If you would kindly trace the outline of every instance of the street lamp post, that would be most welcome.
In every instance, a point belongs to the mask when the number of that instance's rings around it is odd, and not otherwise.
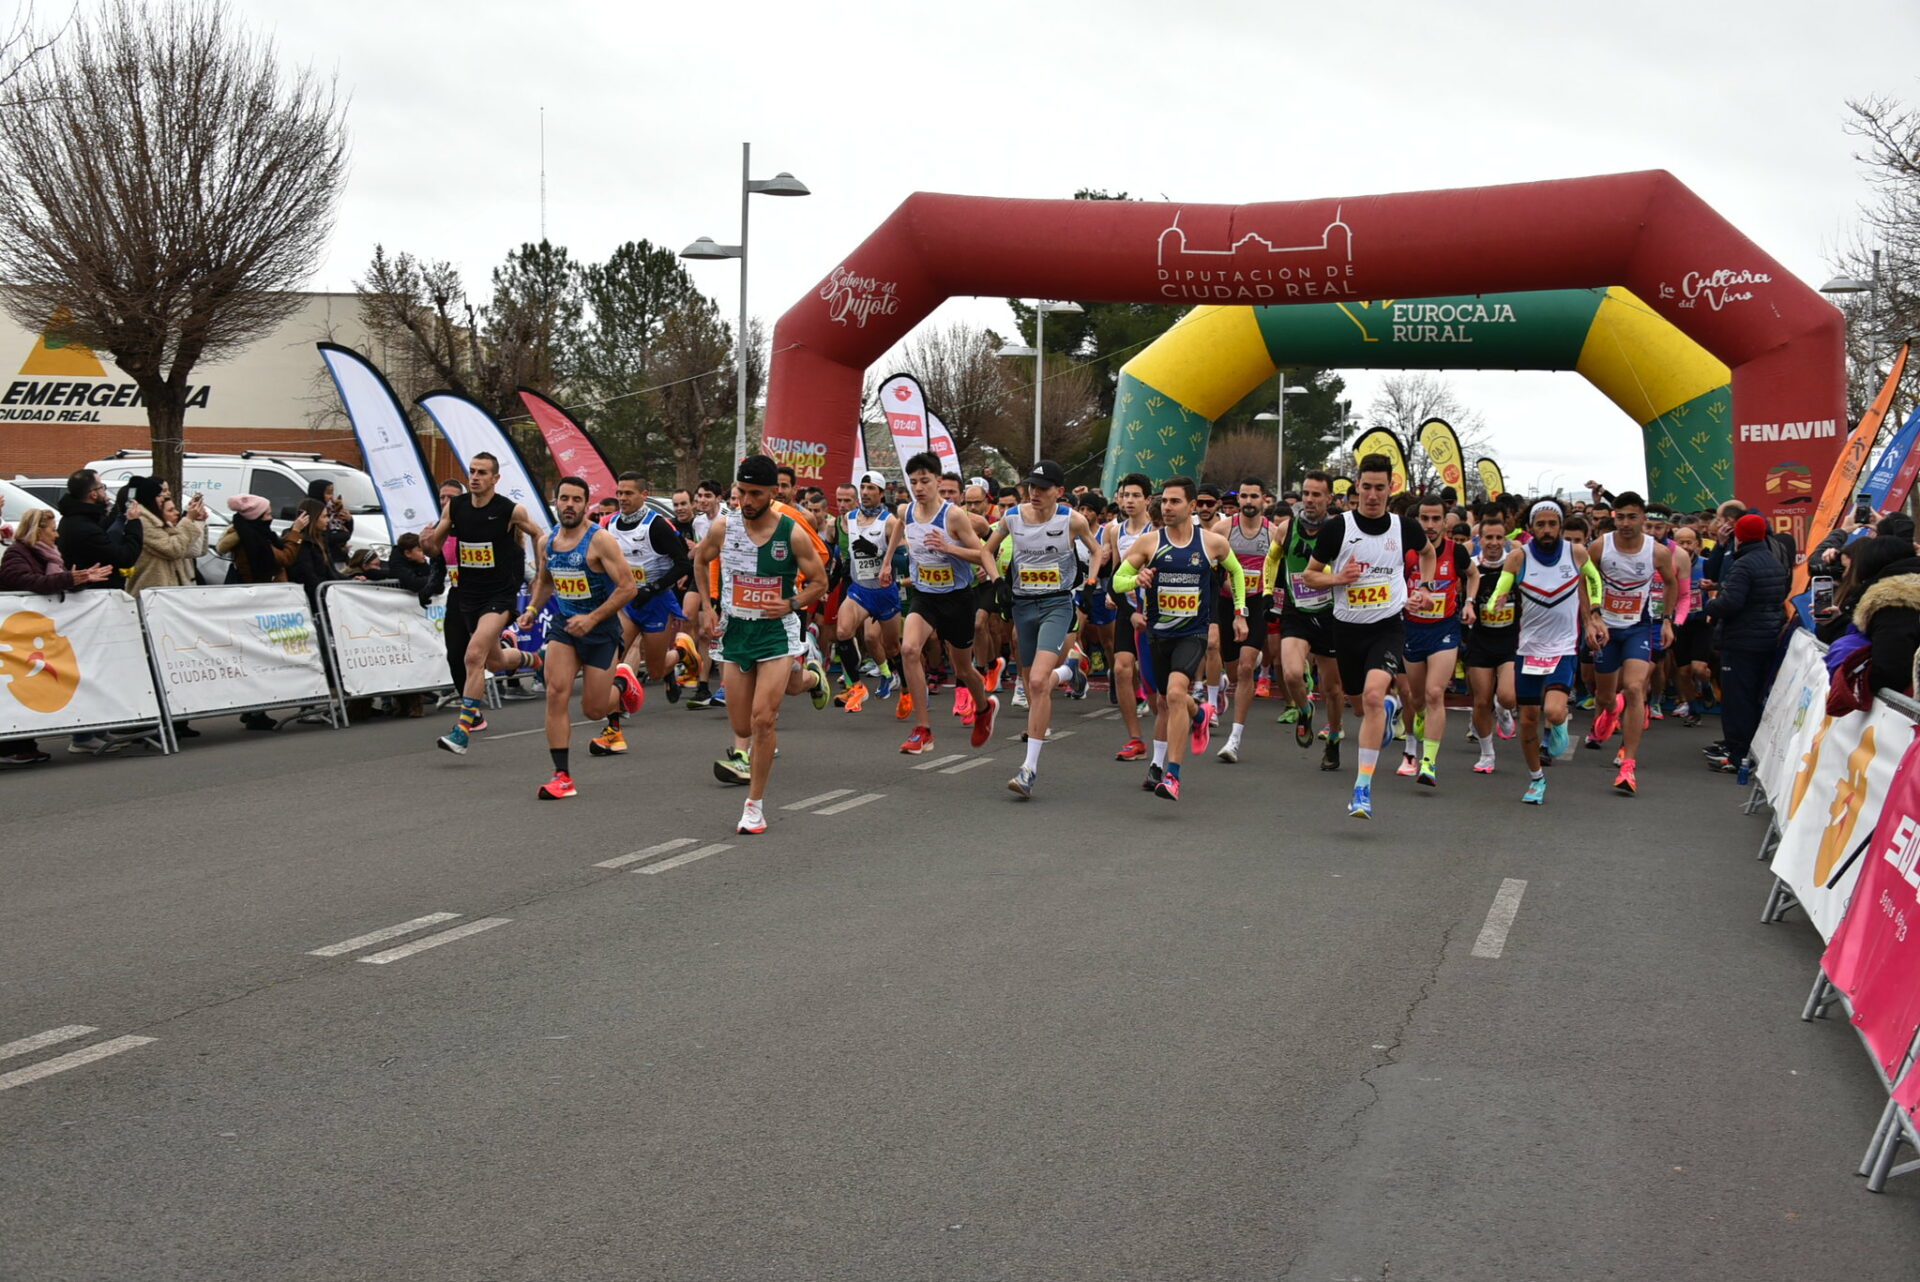
[[[1300,385],[1288,385],[1285,381],[1286,376],[1283,370],[1280,374],[1280,384],[1276,413],[1262,413],[1255,415],[1254,422],[1273,421],[1276,425],[1276,458],[1275,487],[1276,493],[1284,493],[1284,430],[1286,398],[1291,395],[1306,395],[1311,389]]]
[[[1044,323],[1046,314],[1081,314],[1085,310],[1076,303],[1036,300],[1036,337],[1034,347],[1008,346],[1000,348],[996,354],[1002,357],[1014,358],[1032,356],[1035,361],[1033,462],[1037,464],[1042,456],[1042,398],[1044,379]]]
[[[749,196],[756,193],[777,196],[805,196],[811,194],[807,186],[783,170],[768,180],[752,180],[750,176],[750,143],[742,143],[740,242],[736,245],[720,245],[708,237],[701,237],[680,252],[681,259],[700,260],[740,259],[740,293],[738,329],[736,335],[736,369],[737,397],[735,465],[745,456],[748,403],[747,377]]]

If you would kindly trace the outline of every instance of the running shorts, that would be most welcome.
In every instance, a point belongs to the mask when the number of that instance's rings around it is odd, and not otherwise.
[[[957,649],[971,648],[975,631],[975,597],[973,592],[966,590],[938,593],[922,590],[915,590],[910,613],[926,619],[932,626],[937,636],[948,645]]]
[[[626,617],[632,619],[643,634],[656,634],[667,630],[674,619],[685,621],[685,617],[674,592],[667,590],[657,594],[643,604],[629,604],[624,611]]]
[[[1424,663],[1431,656],[1449,651],[1457,651],[1461,646],[1461,624],[1457,615],[1449,619],[1438,621],[1407,621],[1405,657],[1408,663]]]
[[[1207,639],[1204,633],[1173,637],[1162,637],[1148,633],[1148,663],[1141,666],[1149,688],[1159,693],[1165,693],[1167,680],[1174,672],[1185,673],[1191,684],[1196,681],[1207,656]]]
[[[621,625],[617,616],[606,618],[583,636],[575,636],[568,632],[563,617],[556,617],[546,636],[548,645],[556,643],[570,645],[576,652],[583,668],[610,670],[614,666],[623,647],[623,637]]]
[[[719,658],[750,671],[759,664],[773,659],[798,657],[804,653],[800,617],[795,613],[774,619],[727,619],[721,637]]]
[[[1523,658],[1517,660],[1515,683],[1517,703],[1521,706],[1540,706],[1543,702],[1545,693],[1552,690],[1571,691],[1577,671],[1577,659],[1573,654],[1560,657],[1552,668],[1545,672],[1530,674],[1525,671],[1531,662]]]
[[[1307,641],[1311,654],[1326,657],[1335,657],[1333,619],[1330,611],[1306,612],[1284,607],[1279,617],[1281,639],[1298,639]]]
[[[1350,696],[1364,693],[1369,672],[1382,671],[1394,676],[1405,671],[1405,630],[1401,617],[1391,617],[1372,623],[1346,623],[1335,618],[1332,622],[1333,638],[1343,688]]]
[[[1469,627],[1465,631],[1462,649],[1464,663],[1468,669],[1496,669],[1515,660],[1518,629],[1511,627],[1488,629]]]
[[[1267,635],[1267,627],[1272,601],[1271,596],[1260,595],[1246,597],[1248,614],[1246,639],[1238,643],[1234,639],[1232,598],[1224,595],[1217,599],[1216,617],[1220,631],[1220,652],[1223,665],[1235,663],[1242,648],[1263,651]]]
[[[1117,610],[1108,592],[1100,585],[1093,585],[1081,591],[1079,604],[1085,615],[1087,625],[1098,627],[1105,626],[1115,621]]]
[[[1116,655],[1122,653],[1137,654],[1136,622],[1139,617],[1130,602],[1121,602],[1115,605],[1115,623],[1113,637],[1113,650]]]
[[[1625,628],[1608,628],[1608,642],[1594,654],[1594,666],[1597,673],[1609,674],[1619,672],[1626,661],[1651,662],[1650,634],[1655,626],[1644,621]]]
[[[465,622],[470,633],[482,617],[502,612],[511,618],[519,613],[516,593],[512,591],[492,592],[469,596],[456,591],[451,598],[451,604]]]
[[[866,587],[856,583],[849,583],[846,587],[846,598],[861,607],[875,622],[885,622],[901,614],[899,592],[893,587]]]
[[[1039,597],[1014,597],[1013,618],[1019,653],[1024,664],[1031,664],[1035,656],[1043,651],[1061,655],[1075,615],[1072,595],[1064,593]]]

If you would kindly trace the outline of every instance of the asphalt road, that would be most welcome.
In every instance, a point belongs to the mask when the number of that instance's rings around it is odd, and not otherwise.
[[[536,804],[547,761],[532,704],[510,705],[464,761],[432,749],[439,719],[250,736],[217,722],[178,759],[74,759],[0,779],[0,1082],[117,1038],[154,1040],[0,1090],[0,1279],[1101,1279],[1912,1279],[1920,1256],[1920,1179],[1872,1197],[1852,1173],[1882,1100],[1865,1056],[1844,1024],[1797,1020],[1819,944],[1805,923],[1756,924],[1767,883],[1735,785],[1700,766],[1707,728],[1654,727],[1635,800],[1612,796],[1600,752],[1555,767],[1546,808],[1523,807],[1517,743],[1481,778],[1456,716],[1435,792],[1383,773],[1371,825],[1344,818],[1350,774],[1322,775],[1260,703],[1242,765],[1193,764],[1178,805],[1146,795],[1098,701],[1064,706],[1031,804],[1004,790],[1020,752],[1011,718],[978,755],[944,715],[931,757],[898,755],[903,730],[881,704],[853,717],[789,700],[765,837],[733,835],[742,793],[712,780],[724,716],[652,704],[632,721],[624,759],[589,759],[576,731],[577,800]],[[1498,957],[1474,955],[1496,903],[1516,909]],[[379,965],[364,959],[463,927],[481,928]],[[77,1026],[92,1030],[10,1054],[7,1043]],[[408,930],[319,957],[313,952],[405,924]]]

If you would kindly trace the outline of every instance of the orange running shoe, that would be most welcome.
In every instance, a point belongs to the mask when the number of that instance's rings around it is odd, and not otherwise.
[[[628,747],[621,730],[618,726],[608,725],[601,733],[590,740],[589,749],[591,755],[600,756],[623,754],[627,751]]]
[[[1637,785],[1635,777],[1636,761],[1628,759],[1620,762],[1618,773],[1612,785],[1615,791],[1623,795],[1631,796],[1637,794]]]
[[[895,715],[897,720],[906,720],[914,714],[914,704],[910,691],[903,685],[897,701]]]
[[[844,695],[844,702],[845,710],[849,713],[856,713],[861,710],[869,694],[868,690],[864,683],[856,683],[847,690]]]
[[[996,658],[990,668],[982,673],[984,688],[988,693],[994,693],[999,687],[1000,681],[1006,665],[1004,658]]]

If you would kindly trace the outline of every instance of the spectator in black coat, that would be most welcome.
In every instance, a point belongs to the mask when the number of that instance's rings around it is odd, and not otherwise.
[[[1764,517],[1749,513],[1738,518],[1734,525],[1735,550],[1726,560],[1718,595],[1706,605],[1705,616],[1714,620],[1721,659],[1722,715],[1725,754],[1708,759],[1714,768],[1730,773],[1743,770],[1753,735],[1758,727],[1773,661],[1785,623],[1789,574],[1769,539]]]
[[[1854,626],[1867,637],[1872,649],[1871,686],[1911,694],[1913,686],[1912,670],[1916,650],[1920,650],[1920,556],[1914,555],[1911,542],[1879,537],[1871,542],[1890,545],[1888,551],[1904,552],[1878,572],[1862,594],[1853,615]]]
[[[287,580],[304,585],[311,605],[317,610],[320,585],[340,578],[323,538],[309,537],[302,541],[287,572]],[[319,500],[310,498],[299,504],[299,515],[306,518],[306,528],[310,531],[323,529],[326,516],[325,508]]]
[[[80,469],[69,477],[66,494],[59,501],[60,520],[56,542],[62,561],[69,566],[107,565],[117,570],[129,570],[139,559],[143,544],[142,528],[137,519],[110,525],[108,491],[93,469]],[[96,589],[117,586],[121,579],[118,575],[77,586],[77,590]]]

